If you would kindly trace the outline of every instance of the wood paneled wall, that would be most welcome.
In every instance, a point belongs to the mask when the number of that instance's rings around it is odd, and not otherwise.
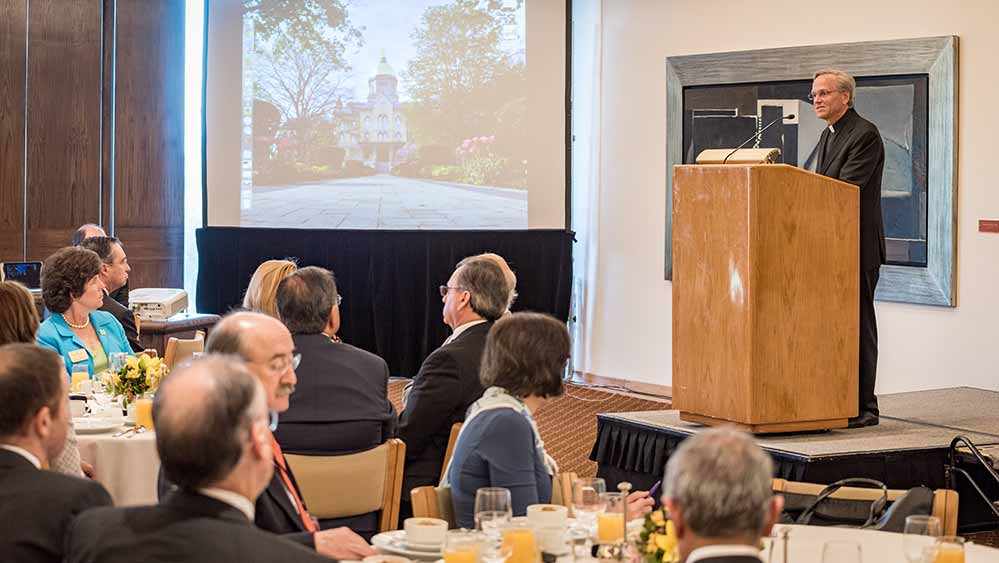
[[[176,0],[6,0],[0,4],[0,260],[41,260],[69,242],[73,231],[82,223],[97,223],[122,240],[132,266],[131,287],[181,287],[183,275],[183,119],[184,90],[184,2]]]

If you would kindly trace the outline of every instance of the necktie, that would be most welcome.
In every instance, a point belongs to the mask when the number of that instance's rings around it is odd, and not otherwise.
[[[272,447],[274,454],[274,459],[280,473],[285,486],[288,492],[293,499],[302,521],[303,527],[309,532],[317,532],[318,528],[304,506],[298,493],[291,480],[281,448],[275,438],[271,434]]]

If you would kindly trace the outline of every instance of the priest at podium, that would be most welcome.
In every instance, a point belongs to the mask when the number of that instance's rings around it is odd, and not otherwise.
[[[859,186],[860,190],[859,218],[860,224],[859,309],[859,416],[850,419],[849,426],[853,428],[878,424],[879,412],[875,389],[878,348],[878,340],[874,301],[875,290],[879,279],[880,266],[886,261],[885,241],[881,204],[881,188],[885,157],[883,142],[876,126],[859,115],[853,108],[856,85],[855,79],[845,72],[828,69],[815,72],[810,98],[813,102],[816,115],[828,124],[818,140],[817,173]]]

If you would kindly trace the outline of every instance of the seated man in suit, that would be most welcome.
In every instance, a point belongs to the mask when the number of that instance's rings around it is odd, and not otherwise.
[[[269,415],[262,385],[249,372],[244,363],[236,358],[218,355],[201,358],[167,377],[156,395],[153,414],[155,420],[157,449],[166,476],[179,487],[160,500],[159,505],[91,510],[77,518],[67,539],[67,560],[73,563],[160,562],[188,561],[193,562],[319,562],[328,560],[303,546],[254,527],[254,501],[270,481],[273,470]]]
[[[206,352],[239,356],[264,387],[268,410],[283,414],[289,407],[289,398],[294,391],[297,380],[295,369],[301,358],[296,349],[290,333],[279,320],[264,314],[253,312],[237,312],[226,316],[214,328],[206,344]],[[256,500],[254,520],[257,526],[313,548],[320,553],[336,559],[358,560],[375,553],[366,542],[350,529],[344,527],[320,531],[319,526],[308,512],[293,474],[277,441],[271,436],[274,470],[268,485]]]
[[[104,286],[104,297],[100,310],[110,313],[121,323],[131,348],[136,353],[142,352],[144,348],[139,342],[134,313],[110,295],[124,287],[128,280],[130,269],[127,258],[120,241],[115,237],[98,236],[85,238],[78,246],[95,252],[101,260],[101,269],[99,276]]]
[[[340,455],[368,450],[395,436],[398,415],[387,396],[388,370],[386,362],[376,355],[342,342],[336,335],[340,325],[339,298],[333,273],[320,267],[306,267],[289,274],[277,287],[276,302],[280,319],[292,334],[294,346],[302,358],[296,370],[297,382],[296,392],[289,397],[289,409],[281,415],[281,422],[274,434],[283,451],[293,453]],[[378,529],[378,513],[374,512],[360,516],[320,522],[322,528],[344,525],[365,537],[373,535]]]
[[[759,546],[761,537],[769,534],[783,507],[783,498],[772,493],[773,464],[769,456],[757,446],[749,435],[735,429],[717,428],[702,431],[685,440],[669,459],[663,480],[663,503],[668,509],[675,528],[681,561],[688,563],[760,563]]]
[[[62,450],[69,427],[68,379],[62,358],[55,352],[33,344],[18,343],[0,346],[0,473],[0,560],[23,562],[61,562],[64,556],[64,536],[73,517],[87,509],[111,504],[111,498],[103,487],[95,482],[42,469]]]
[[[103,228],[96,224],[88,223],[79,227],[74,233],[71,242],[71,246],[80,246],[83,240],[93,237],[106,237],[107,235]],[[125,283],[118,289],[110,293],[111,297],[123,306],[127,308],[129,304],[129,288],[127,278]]]
[[[426,358],[414,379],[411,391],[400,418],[399,435],[406,444],[406,461],[403,484],[403,499],[408,500],[412,488],[437,484],[440,478],[451,426],[464,420],[467,408],[485,392],[479,380],[479,368],[488,333],[493,323],[505,313],[510,298],[510,289],[501,269],[492,260],[477,258],[457,267],[446,285],[440,287],[443,304],[443,320],[453,331],[444,344]],[[410,508],[404,501],[401,513],[406,514]]]

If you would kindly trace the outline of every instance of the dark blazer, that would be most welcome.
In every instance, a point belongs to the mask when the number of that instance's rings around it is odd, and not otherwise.
[[[829,127],[824,128],[819,140],[816,172],[860,187],[860,272],[875,269],[886,262],[885,242],[881,203],[881,190],[885,156],[884,146],[879,131],[875,125],[860,116],[852,107],[833,125],[835,132],[830,140]]]
[[[123,328],[129,344],[133,352],[137,353],[142,352],[144,348],[140,343],[138,337],[138,330],[136,326],[134,313],[105,292],[102,305],[100,310],[112,314],[119,322]]]
[[[255,504],[255,524],[258,528],[282,536],[286,539],[312,549],[315,547],[314,535],[305,529],[296,508],[285,490],[277,464],[275,462],[274,473],[268,486],[257,498]],[[158,494],[161,504],[172,494],[176,493],[179,489],[167,479],[161,466],[158,478]],[[301,499],[301,494],[293,473],[289,466],[289,475]]]
[[[425,359],[413,381],[411,392],[400,418],[399,436],[406,444],[406,457],[402,496],[408,500],[412,487],[438,484],[451,427],[455,422],[463,422],[468,407],[483,395],[484,389],[479,380],[480,363],[487,335],[494,322],[486,322],[467,329],[451,342],[438,348]]]
[[[290,562],[317,563],[330,561],[311,550],[255,528],[238,509],[210,497],[178,490],[171,493],[157,505],[126,508],[103,508],[90,511],[77,518],[67,539],[68,563],[130,563],[140,561],[149,563],[170,562],[214,563],[228,561],[243,563]]]
[[[129,283],[127,279],[125,283],[122,287],[115,291],[110,293],[111,297],[113,298],[123,306],[127,308],[129,305]]]
[[[112,499],[106,490],[96,482],[38,469],[20,454],[6,450],[0,449],[0,535],[0,557],[3,561],[32,562],[61,562],[64,554],[64,538],[74,517],[89,508],[112,505]]]
[[[274,434],[284,453],[339,455],[368,450],[396,436],[397,414],[387,395],[389,371],[386,362],[378,356],[345,343],[335,343],[323,333],[306,335],[300,334],[293,337],[296,349],[301,355],[301,363],[296,369],[297,381],[296,391],[291,395],[289,409],[280,415],[280,423]]]

